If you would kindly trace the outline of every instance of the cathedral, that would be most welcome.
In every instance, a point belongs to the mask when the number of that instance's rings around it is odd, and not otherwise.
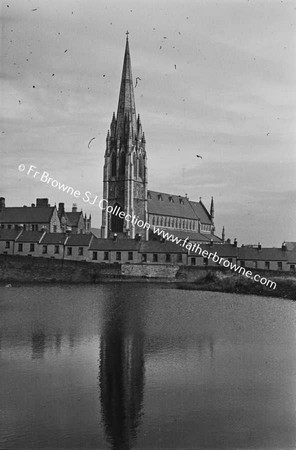
[[[152,230],[157,226],[184,239],[188,237],[191,241],[222,243],[221,239],[215,235],[213,197],[209,212],[202,201],[190,201],[187,195],[183,196],[148,190],[148,173],[145,135],[142,126],[140,116],[136,114],[134,91],[128,35],[127,34],[117,113],[113,113],[110,129],[107,134],[106,143],[105,159],[103,173],[103,197],[113,209],[123,214],[113,214],[107,211],[107,204],[102,212],[102,218],[101,237],[107,239],[116,236],[120,238],[151,240],[156,239]],[[125,220],[126,216],[138,218],[134,221]],[[150,224],[150,231],[147,227],[139,226],[140,223]]]

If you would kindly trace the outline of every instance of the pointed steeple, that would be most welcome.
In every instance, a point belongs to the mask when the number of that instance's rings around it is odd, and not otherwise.
[[[117,138],[125,138],[125,119],[129,114],[129,120],[131,121],[133,133],[135,136],[136,132],[136,112],[134,94],[134,90],[132,77],[131,60],[130,56],[128,36],[128,32],[127,32],[125,53],[124,58],[120,89],[118,106],[117,113]]]

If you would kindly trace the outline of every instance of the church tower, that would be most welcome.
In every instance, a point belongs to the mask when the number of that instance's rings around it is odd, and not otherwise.
[[[145,148],[146,142],[139,114],[137,118],[136,113],[128,36],[127,31],[126,43],[118,104],[117,115],[113,114],[110,129],[107,134],[104,169],[103,174],[103,198],[108,200],[108,206],[112,206],[114,210],[124,212],[124,218],[120,218],[118,214],[112,214],[106,210],[107,204],[102,212],[102,220],[101,237],[110,239],[115,233],[120,237],[125,237],[134,239],[137,235],[141,235],[143,239],[148,240],[148,230],[138,225],[142,220],[144,224],[148,222],[147,201],[147,160]]]

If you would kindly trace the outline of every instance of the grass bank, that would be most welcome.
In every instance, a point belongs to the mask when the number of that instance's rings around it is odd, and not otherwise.
[[[234,274],[226,276],[220,277],[216,274],[210,271],[204,278],[194,282],[181,282],[177,283],[177,289],[194,290],[203,290],[219,292],[244,294],[265,296],[272,297],[279,297],[287,299],[296,300],[296,279],[279,277],[274,276],[272,279],[277,285],[275,289],[272,289],[245,277]]]

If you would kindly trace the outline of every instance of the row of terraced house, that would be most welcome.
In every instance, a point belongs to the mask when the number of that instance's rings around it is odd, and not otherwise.
[[[132,263],[155,264],[168,264],[198,266],[217,266],[220,262],[215,262],[199,249],[218,256],[234,264],[247,268],[295,272],[296,262],[296,243],[283,243],[281,248],[264,248],[260,246],[237,246],[236,242],[220,244],[211,243],[199,244],[197,251],[188,251],[181,241],[179,245],[169,241],[143,241],[135,239],[104,239],[96,237],[93,233],[82,234],[62,233],[53,233],[45,231],[31,231],[12,229],[0,229],[0,254],[7,255],[16,255],[30,257],[40,257],[82,261],[90,261],[96,263]]]

